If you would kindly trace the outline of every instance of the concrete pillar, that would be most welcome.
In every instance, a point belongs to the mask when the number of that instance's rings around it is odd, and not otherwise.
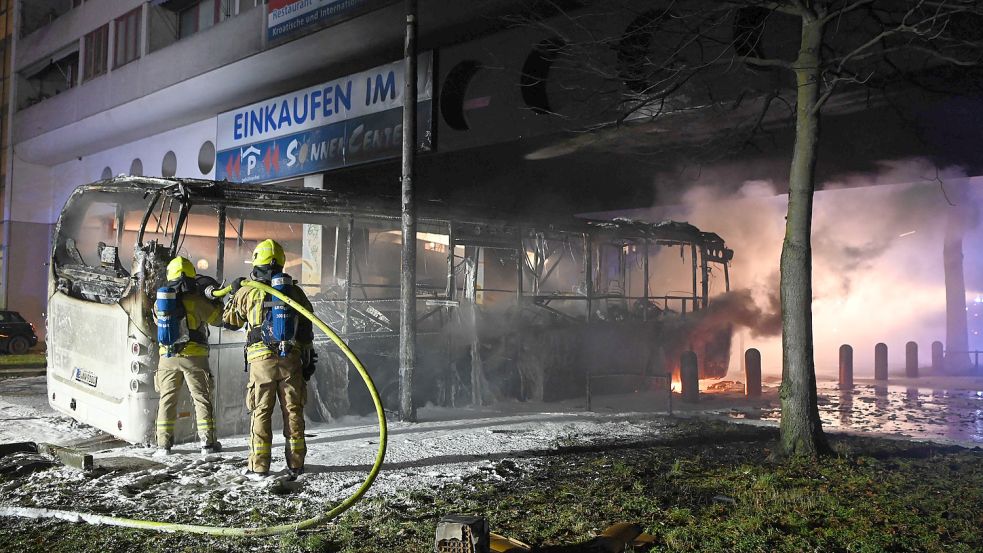
[[[760,351],[754,348],[750,348],[745,353],[745,394],[748,398],[760,396],[762,391],[761,372],[761,356]]]
[[[680,361],[680,371],[682,400],[688,402],[697,402],[699,398],[698,362],[696,353],[692,351],[686,351],[681,354]]]
[[[918,347],[917,343],[913,341],[906,342],[906,377],[911,378],[918,378]]]
[[[853,347],[847,344],[842,344],[839,349],[839,384],[841,388],[853,388]]]
[[[875,380],[888,380],[888,346],[884,343],[875,344],[874,375]]]
[[[931,366],[933,375],[941,375],[945,373],[944,362],[944,347],[942,341],[933,341],[931,345]]]

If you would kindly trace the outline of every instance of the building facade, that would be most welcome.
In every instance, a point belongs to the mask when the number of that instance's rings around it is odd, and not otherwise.
[[[0,180],[3,185],[3,239],[0,300],[43,328],[52,230],[67,197],[76,186],[122,174],[213,179],[249,183],[323,187],[398,196],[405,8],[401,0],[2,0],[0,8],[3,51]],[[755,113],[730,110],[718,117],[690,107],[719,104],[694,82],[656,125],[651,110],[636,110],[630,125],[612,124],[647,85],[646,60],[657,54],[671,21],[654,16],[649,1],[604,13],[583,9],[579,0],[538,3],[518,0],[420,0],[419,5],[420,152],[416,183],[420,198],[491,205],[514,213],[535,211],[584,212],[646,207],[675,198],[658,196],[702,171],[679,169],[685,147],[699,149],[733,125],[756,118]],[[925,150],[908,132],[883,132],[885,114],[874,112],[864,96],[840,118],[825,117],[822,159],[836,161],[835,171]],[[793,134],[785,119],[766,120],[769,150],[754,150],[755,163],[748,163],[747,151],[715,156],[722,186],[739,186],[747,179],[784,178]],[[747,91],[770,92],[776,86],[771,74],[725,63],[711,88],[725,100],[744,98]],[[609,37],[593,73],[556,61],[567,54],[564,41],[587,35]],[[746,24],[736,12],[732,27],[723,26],[725,55],[733,34]],[[766,48],[786,43],[787,35],[763,38]],[[732,102],[752,109],[754,102]]]
[[[403,73],[401,61],[405,21],[402,1],[249,0],[42,0],[12,3],[0,13],[7,63],[2,74],[5,119],[2,168],[5,191],[2,299],[10,309],[20,310],[30,321],[43,322],[52,231],[65,200],[76,186],[122,174],[213,179],[298,186],[323,186],[323,174],[398,156]],[[436,151],[435,83],[442,79],[436,60],[448,50],[453,68],[454,46],[493,32],[506,24],[497,16],[515,2],[421,2],[421,150]],[[344,156],[340,156],[339,137],[345,137]]]

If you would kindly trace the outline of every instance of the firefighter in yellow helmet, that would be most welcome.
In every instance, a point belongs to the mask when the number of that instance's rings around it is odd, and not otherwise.
[[[172,447],[178,395],[182,383],[186,381],[194,403],[198,436],[201,441],[201,451],[205,454],[217,452],[222,448],[216,437],[212,400],[214,382],[208,363],[209,350],[207,325],[220,325],[221,304],[207,299],[196,283],[196,271],[190,261],[180,255],[171,260],[166,269],[166,284],[158,292],[158,300],[153,309],[159,330],[158,335],[160,357],[155,377],[155,388],[160,395],[156,425],[157,446],[159,454],[169,454]],[[171,332],[161,332],[166,328]]]
[[[233,283],[234,295],[226,305],[223,318],[226,327],[237,329],[246,326],[247,336],[245,353],[249,376],[246,398],[246,405],[251,414],[248,472],[260,476],[268,475],[270,469],[272,442],[272,417],[275,403],[278,398],[283,416],[287,468],[293,477],[303,473],[306,454],[304,408],[307,390],[306,381],[313,372],[315,356],[312,349],[313,331],[311,322],[270,295],[251,287],[241,285],[241,277]],[[304,291],[282,272],[285,258],[281,245],[273,240],[268,239],[259,243],[253,253],[251,279],[283,290],[289,297],[310,311],[311,305]],[[272,313],[277,309],[284,310],[282,320],[289,315],[293,331],[292,336],[277,336]]]

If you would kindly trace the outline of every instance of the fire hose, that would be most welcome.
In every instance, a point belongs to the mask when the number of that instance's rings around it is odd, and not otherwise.
[[[262,283],[254,281],[243,281],[243,286],[248,286],[275,296],[307,318],[328,336],[358,370],[372,398],[378,418],[379,428],[379,445],[373,465],[361,486],[347,498],[327,512],[295,523],[271,526],[253,527],[226,527],[163,522],[68,511],[23,507],[0,507],[0,516],[13,516],[31,518],[53,518],[76,522],[82,522],[167,532],[181,532],[222,536],[272,536],[311,528],[335,518],[355,504],[368,490],[378,475],[384,460],[387,444],[387,427],[384,410],[377,390],[371,378],[360,361],[343,340],[329,327],[308,310],[284,294]],[[224,296],[232,290],[231,286],[212,292],[215,297]]]

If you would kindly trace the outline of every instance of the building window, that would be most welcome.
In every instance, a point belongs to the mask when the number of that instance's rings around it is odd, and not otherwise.
[[[51,56],[50,62],[46,62],[42,65],[33,67],[21,72],[21,79],[17,89],[19,109],[29,106],[56,95],[78,84],[77,73],[79,65],[79,55],[76,42],[74,46],[75,50],[67,51],[63,50]]]
[[[150,4],[148,12],[147,29],[148,51],[153,52],[211,27],[236,15],[237,4],[236,0],[159,0]],[[262,4],[264,0],[240,0],[239,9],[243,10],[242,6],[251,7],[251,3]]]
[[[190,5],[181,10],[178,15],[179,38],[184,38],[210,27],[234,15],[234,0],[201,0]]]
[[[142,8],[138,7],[130,12],[115,20],[115,60],[114,67],[119,67],[140,57],[141,37],[141,20]]]
[[[108,61],[108,34],[109,26],[107,24],[84,36],[84,55],[83,80],[88,80],[106,72]]]

